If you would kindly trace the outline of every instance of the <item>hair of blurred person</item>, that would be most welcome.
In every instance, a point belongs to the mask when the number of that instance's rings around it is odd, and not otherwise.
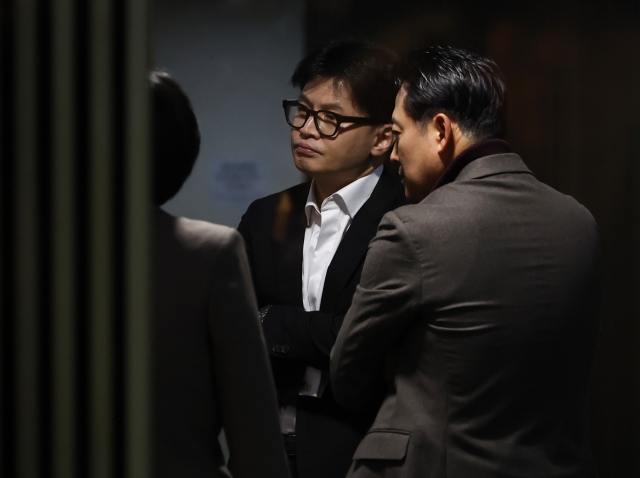
[[[457,123],[462,133],[474,142],[491,138],[501,139],[505,137],[507,104],[505,80],[497,64],[491,60],[465,50],[448,46],[436,46],[424,49],[414,50],[403,64],[400,75],[406,95],[404,107],[408,115],[417,123],[424,123],[439,113],[444,113]]]
[[[158,205],[162,205],[176,195],[192,171],[200,149],[200,135],[197,120],[190,101],[180,85],[165,72],[160,70],[155,70],[150,73],[149,79],[151,90],[153,138],[153,201]]]
[[[335,87],[348,88],[354,105],[364,114],[383,123],[389,123],[394,106],[394,101],[399,88],[396,70],[398,59],[396,54],[387,48],[358,40],[329,41],[312,52],[300,62],[291,78],[291,84],[301,90],[310,82],[317,79],[333,79]]]

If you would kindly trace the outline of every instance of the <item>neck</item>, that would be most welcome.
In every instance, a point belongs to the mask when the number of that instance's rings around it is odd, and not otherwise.
[[[457,140],[454,144],[455,144],[452,157],[451,156],[451,161],[458,156],[464,151],[475,144],[477,142],[472,139],[464,135],[460,134]]]
[[[357,172],[349,171],[339,175],[335,173],[329,173],[325,175],[318,174],[313,177],[314,183],[314,194],[316,203],[319,208],[325,199],[346,186],[359,179],[373,172],[382,162],[382,160],[370,163],[368,167]]]

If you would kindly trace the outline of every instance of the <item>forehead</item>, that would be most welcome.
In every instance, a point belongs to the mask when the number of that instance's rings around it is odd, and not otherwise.
[[[351,89],[342,81],[332,78],[316,78],[306,83],[300,94],[300,99],[305,100],[310,102],[314,108],[321,109],[329,107],[338,108],[345,110],[355,110]]]

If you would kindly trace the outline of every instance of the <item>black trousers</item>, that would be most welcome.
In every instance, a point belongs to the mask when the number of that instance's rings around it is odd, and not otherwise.
[[[284,444],[286,453],[288,458],[291,478],[298,478],[296,459],[296,438],[294,434],[290,434],[288,435],[283,435]]]

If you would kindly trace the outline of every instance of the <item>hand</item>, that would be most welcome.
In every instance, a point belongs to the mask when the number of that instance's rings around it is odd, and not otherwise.
[[[260,309],[259,314],[259,316],[262,324],[264,321],[264,319],[269,311],[271,309],[272,305],[268,305]]]

